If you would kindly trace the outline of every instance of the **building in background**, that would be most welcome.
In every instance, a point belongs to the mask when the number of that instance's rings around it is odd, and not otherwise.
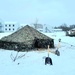
[[[0,23],[0,32],[4,32],[3,31],[2,27],[3,29],[2,25],[3,26],[1,21]]]
[[[41,32],[45,32],[46,25],[38,23],[34,23],[36,24],[31,25],[32,27]]]
[[[47,33],[51,33],[52,30],[50,26],[50,29],[49,26],[48,28],[46,24],[42,24],[35,22],[37,23],[31,24],[20,24],[16,22],[8,22],[0,21],[0,32],[14,32],[22,28],[27,25],[28,25],[41,32]]]
[[[34,24],[34,28],[39,31],[42,32],[43,32],[43,25],[41,24]]]
[[[0,33],[3,32],[3,27],[4,23],[0,18]]]
[[[18,30],[20,26],[17,22],[4,22],[3,29],[4,32],[14,32]]]

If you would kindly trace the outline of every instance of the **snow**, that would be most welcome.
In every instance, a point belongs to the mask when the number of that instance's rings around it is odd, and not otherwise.
[[[8,32],[4,33],[0,33],[0,39],[5,36],[7,36],[13,33],[11,32]]]
[[[24,55],[24,54],[26,55],[21,58],[18,58],[15,62],[11,59],[11,55],[12,53],[13,57],[15,57],[17,53],[16,51],[10,50],[10,51],[8,50],[0,49],[0,75],[75,75],[75,66],[74,68],[75,64],[75,41],[74,43],[75,37],[73,37],[65,36],[65,33],[63,32],[57,32],[55,33],[43,33],[46,35],[54,39],[54,43],[56,47],[58,44],[58,40],[60,37],[61,41],[61,47],[59,48],[60,54],[60,56],[58,56],[54,54],[50,53],[50,57],[52,58],[53,64],[54,65],[48,65],[50,64],[45,65],[45,57],[46,57],[48,53],[47,50],[41,51],[37,51],[23,52],[19,52],[18,57]],[[9,33],[10,34],[5,33],[1,34],[3,33],[0,33],[0,38],[3,38],[1,37],[11,34]]]

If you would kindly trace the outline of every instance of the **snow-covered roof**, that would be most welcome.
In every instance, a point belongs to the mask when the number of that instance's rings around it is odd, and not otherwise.
[[[4,24],[17,24],[19,22],[4,22]]]

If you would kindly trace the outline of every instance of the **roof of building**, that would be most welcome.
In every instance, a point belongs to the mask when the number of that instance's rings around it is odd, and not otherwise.
[[[18,22],[4,22],[4,24],[18,24]]]

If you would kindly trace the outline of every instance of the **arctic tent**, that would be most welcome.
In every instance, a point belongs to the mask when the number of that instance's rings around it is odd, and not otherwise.
[[[0,39],[0,48],[11,50],[24,51],[28,51],[33,49],[46,48],[47,48],[47,47],[49,44],[52,49],[54,46],[54,39],[51,38],[43,34],[32,27],[28,25],[25,26],[17,31],[13,33],[10,35],[4,37]]]

